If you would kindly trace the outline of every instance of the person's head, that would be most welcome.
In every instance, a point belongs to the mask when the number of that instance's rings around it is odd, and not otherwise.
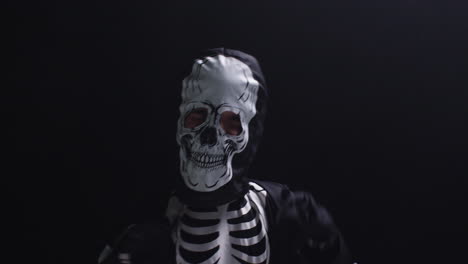
[[[218,191],[232,181],[244,177],[256,151],[263,129],[263,122],[266,111],[266,85],[257,60],[253,57],[240,51],[220,48],[210,50],[195,60],[190,74],[182,82],[182,101],[180,107],[180,116],[178,121],[177,140],[180,147],[180,172],[184,183],[191,191],[208,193]]]

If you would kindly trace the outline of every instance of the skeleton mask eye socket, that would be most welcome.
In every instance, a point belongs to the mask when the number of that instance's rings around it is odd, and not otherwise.
[[[242,131],[242,127],[240,118],[239,114],[230,111],[226,111],[221,114],[220,121],[222,127],[226,132],[227,133],[231,135],[239,135]]]
[[[192,129],[202,124],[206,119],[208,115],[208,110],[205,108],[194,108],[190,113],[186,115],[184,122],[184,127]]]

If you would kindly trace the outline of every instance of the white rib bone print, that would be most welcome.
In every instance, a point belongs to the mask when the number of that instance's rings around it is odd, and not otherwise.
[[[267,194],[265,190],[257,184],[250,182],[250,190],[244,197],[237,201],[210,209],[185,207],[180,215],[177,226],[175,230],[176,255],[177,264],[195,263],[206,264],[268,264],[270,252],[267,231],[268,227],[266,221],[264,213],[265,200]]]

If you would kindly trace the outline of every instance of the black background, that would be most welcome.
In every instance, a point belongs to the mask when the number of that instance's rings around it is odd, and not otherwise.
[[[12,223],[4,228],[13,233],[10,242],[17,263],[93,263],[107,238],[128,224],[161,215],[176,172],[177,148],[175,134],[181,81],[190,69],[193,54],[201,49],[224,46],[251,53],[260,60],[270,88],[272,100],[263,143],[253,170],[256,177],[289,184],[293,188],[307,189],[333,213],[358,263],[466,263],[468,147],[468,81],[468,7],[461,1],[396,0],[390,1],[350,0],[287,1],[189,1],[71,1],[14,1],[15,62],[7,72],[16,84],[15,89],[6,89],[3,106],[8,115],[4,120],[8,155],[4,162],[8,210],[2,215]]]

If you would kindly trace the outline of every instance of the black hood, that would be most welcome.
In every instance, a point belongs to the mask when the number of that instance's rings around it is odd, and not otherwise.
[[[255,57],[241,51],[224,48],[216,48],[203,51],[193,59],[201,59],[207,57],[221,55],[228,57],[234,57],[247,65],[251,69],[254,78],[258,81],[259,85],[256,106],[257,113],[252,119],[249,124],[249,140],[245,149],[241,152],[235,155],[232,160],[233,176],[230,182],[216,190],[211,192],[199,192],[189,189],[185,184],[181,176],[177,176],[175,195],[185,204],[198,207],[211,207],[227,203],[240,197],[247,193],[248,189],[248,169],[253,161],[261,140],[267,108],[268,95],[267,88],[264,77],[259,64]]]

